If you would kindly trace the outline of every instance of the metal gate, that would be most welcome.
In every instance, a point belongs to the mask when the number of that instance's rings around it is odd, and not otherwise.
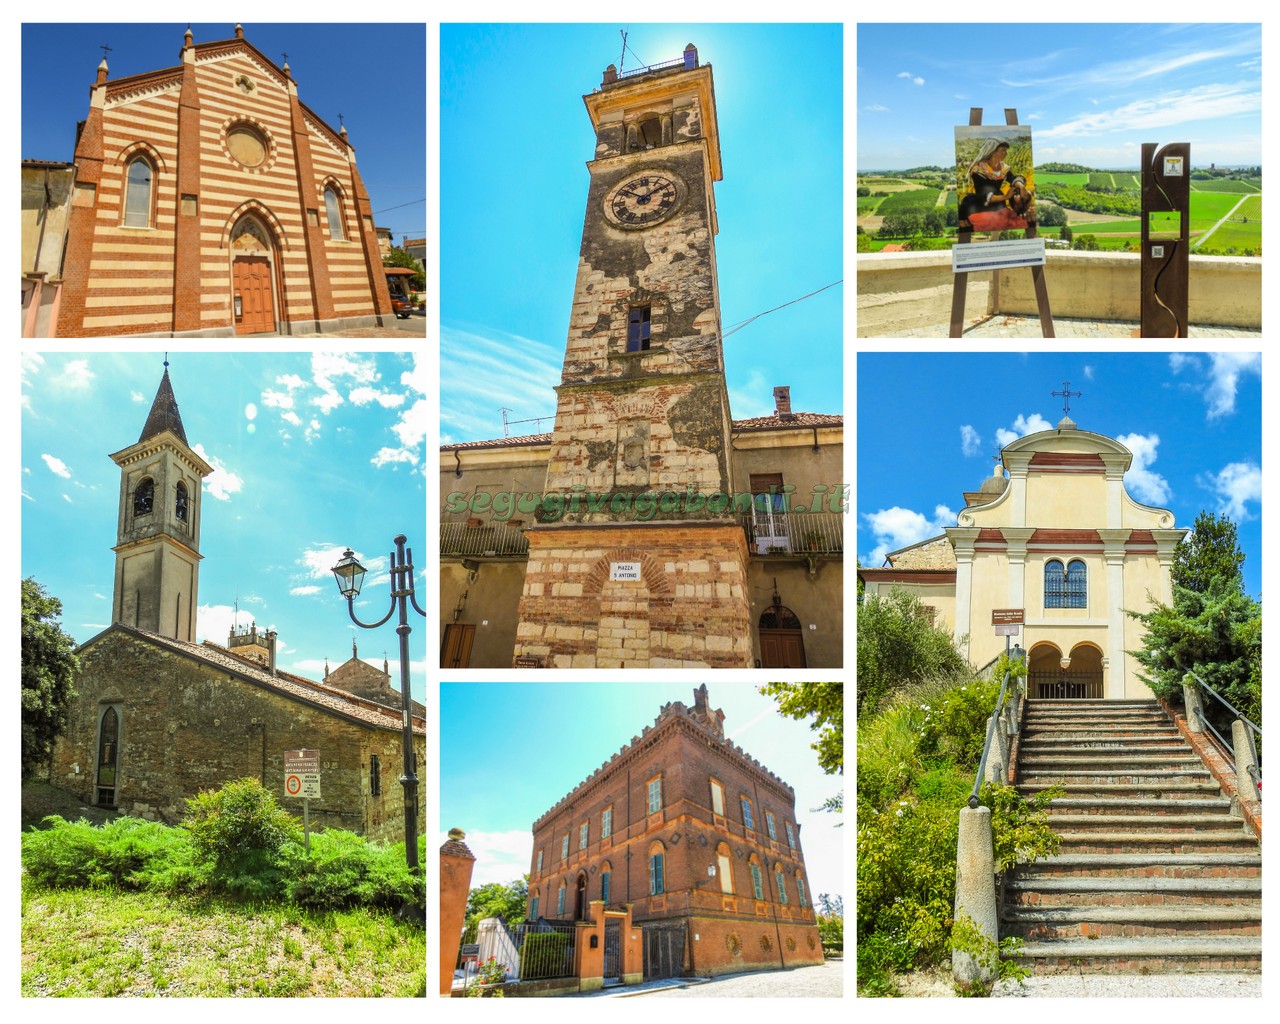
[[[622,921],[613,919],[608,919],[605,924],[605,935],[603,977],[605,984],[621,982],[622,976],[621,935]]]
[[[1030,671],[1028,675],[1028,695],[1033,699],[1101,699],[1103,695],[1102,671],[1067,673],[1048,671]]]
[[[686,928],[683,922],[673,923],[655,923],[642,926],[644,949],[644,980],[683,977]]]

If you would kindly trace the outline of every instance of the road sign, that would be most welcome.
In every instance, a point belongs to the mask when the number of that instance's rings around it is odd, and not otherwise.
[[[992,609],[992,624],[997,626],[1015,624],[1023,624],[1025,620],[1024,615],[1024,609],[1019,608],[1013,609]],[[1004,635],[998,633],[995,635]]]
[[[294,799],[320,799],[320,756],[318,750],[284,751],[285,796]]]

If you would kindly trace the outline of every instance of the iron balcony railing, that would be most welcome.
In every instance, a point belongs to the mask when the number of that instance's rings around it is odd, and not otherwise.
[[[474,527],[465,522],[440,523],[440,552],[442,557],[526,557],[528,553],[528,542],[522,529],[502,522],[491,521]]]
[[[680,57],[674,59],[652,65],[644,66],[623,71],[618,72],[618,78],[622,79],[645,74],[655,71],[679,66],[683,66],[687,63],[685,57]]]
[[[822,512],[790,512],[758,509],[739,517],[755,555],[843,555],[844,516],[840,513]]]

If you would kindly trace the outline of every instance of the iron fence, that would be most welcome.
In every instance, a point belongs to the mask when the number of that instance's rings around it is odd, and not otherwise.
[[[564,977],[574,975],[576,928],[570,923],[540,920],[533,922],[525,922],[516,926],[512,933],[519,953],[519,978],[523,981]]]
[[[476,526],[464,522],[440,523],[440,552],[443,557],[528,557],[528,542],[522,529],[502,522],[491,522]]]

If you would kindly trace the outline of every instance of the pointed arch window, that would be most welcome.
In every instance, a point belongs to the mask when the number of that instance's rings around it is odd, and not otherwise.
[[[330,236],[333,240],[342,241],[346,240],[343,224],[341,198],[333,185],[325,188],[325,204]]]
[[[103,712],[100,720],[97,773],[97,802],[99,806],[114,807],[116,803],[116,786],[118,762],[119,722],[118,713],[114,707],[107,707]]]
[[[175,505],[175,516],[177,520],[184,523],[188,522],[189,512],[189,493],[184,483],[179,481],[176,488]]]
[[[127,227],[147,228],[152,226],[151,222],[153,202],[154,170],[150,162],[145,157],[139,156],[128,163],[125,173],[125,192],[123,225]]]

